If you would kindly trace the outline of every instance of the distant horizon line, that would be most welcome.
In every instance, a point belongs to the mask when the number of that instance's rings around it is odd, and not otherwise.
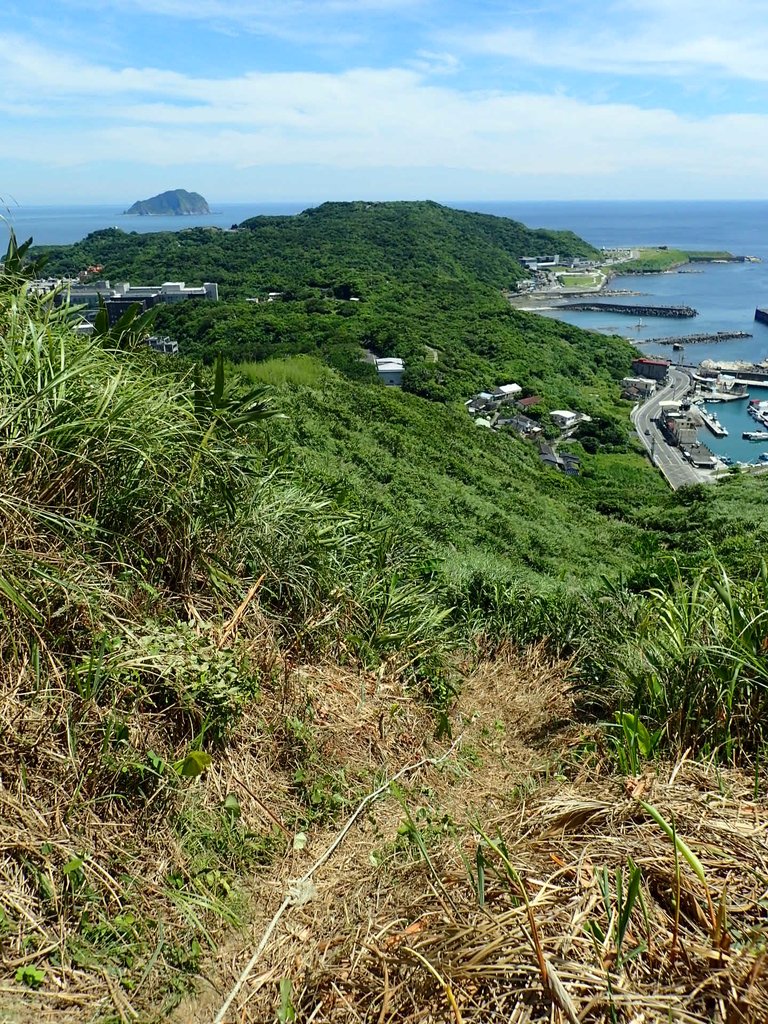
[[[436,199],[429,197],[391,198],[384,199],[361,196],[353,199],[324,198],[320,199],[243,199],[209,200],[208,203],[224,207],[248,205],[272,206],[288,204],[314,206],[326,203],[381,202],[433,202],[449,206],[456,203],[499,204],[558,204],[567,205],[575,203],[616,204],[638,203],[700,205],[705,204],[756,204],[768,203],[768,197],[747,199],[731,197],[714,199],[668,198],[659,199],[643,198],[613,198],[607,199],[585,198],[554,199],[528,198],[499,198],[491,199],[469,198]],[[126,200],[104,200],[97,202],[60,201],[3,203],[0,197],[0,208],[9,213],[31,208],[46,208],[79,207],[96,208],[108,206],[125,206]],[[212,208],[209,214],[192,214],[183,216],[201,216],[214,215],[216,211]],[[119,216],[142,216],[121,210]],[[172,216],[162,214],[158,216]]]

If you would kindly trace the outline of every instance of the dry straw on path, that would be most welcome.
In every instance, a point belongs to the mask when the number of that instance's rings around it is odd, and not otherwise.
[[[356,820],[336,854],[316,875],[317,897],[282,921],[260,953],[258,971],[219,1021],[260,1023],[275,1019],[280,981],[291,981],[291,1009],[302,1024],[526,1024],[607,1022],[611,1024],[763,1024],[768,1018],[768,985],[765,979],[768,918],[768,805],[745,774],[689,761],[652,765],[641,778],[620,778],[598,756],[579,753],[578,732],[565,725],[562,669],[532,657],[485,667],[468,682],[455,717],[465,725],[463,748],[437,768],[427,764],[403,789],[399,800],[384,797]],[[213,1021],[213,1012],[194,1021]]]

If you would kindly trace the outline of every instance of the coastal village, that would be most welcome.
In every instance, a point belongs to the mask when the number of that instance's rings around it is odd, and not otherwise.
[[[754,463],[713,452],[706,442],[706,434],[721,439],[729,433],[709,405],[741,401],[758,427],[768,428],[768,400],[752,397],[749,389],[768,389],[768,363],[702,361],[698,366],[683,364],[684,343],[713,343],[752,337],[745,331],[719,331],[643,340],[659,345],[670,345],[679,361],[641,356],[632,362],[632,376],[623,379],[621,397],[634,403],[631,417],[639,438],[653,464],[657,466],[673,488],[689,484],[711,482],[732,467],[753,472],[768,471],[768,451],[759,453]],[[639,293],[606,288],[614,274],[625,272],[626,264],[643,253],[659,256],[663,265],[669,255],[667,268],[640,272],[701,273],[694,267],[681,268],[686,260],[675,261],[674,254],[662,246],[655,250],[603,250],[603,260],[565,259],[554,253],[522,258],[521,262],[531,275],[507,294],[511,305],[535,311],[545,308],[619,313],[631,316],[688,319],[699,315],[693,307],[647,305],[622,298]],[[697,263],[760,262],[759,257],[716,253],[694,255]],[[768,429],[743,429],[742,440],[768,443]],[[758,307],[753,314],[756,322],[768,324],[768,308]],[[503,418],[497,415],[490,425],[499,425]],[[612,296],[622,296],[621,301],[612,301]],[[474,411],[476,407],[470,402],[467,409]],[[544,454],[541,460],[553,464]]]
[[[631,419],[649,457],[673,487],[711,481],[731,466],[733,459],[715,453],[701,440],[704,430],[719,438],[727,436],[727,430],[706,405],[747,399],[749,412],[761,430],[743,430],[744,440],[768,442],[768,402],[750,398],[748,386],[768,388],[768,364],[703,362],[698,368],[674,366],[670,360],[640,356],[632,362],[632,374],[621,381],[621,398],[634,403]],[[506,294],[511,304],[531,308],[531,302],[549,301],[562,308],[606,311],[675,318],[695,318],[697,311],[687,306],[649,306],[603,300],[602,296],[625,295],[633,293],[606,290],[607,283],[627,262],[637,257],[637,249],[604,250],[603,261],[548,254],[520,258],[530,276],[517,283],[516,294]],[[570,409],[550,410],[546,424],[529,413],[543,401],[540,395],[526,393],[517,382],[492,385],[465,399],[464,406],[478,428],[511,433],[536,445],[542,464],[570,476],[579,476],[581,461],[577,454],[558,450],[561,442],[576,439],[579,426],[592,421],[590,415]],[[58,305],[66,300],[80,308],[79,331],[90,334],[99,308],[106,310],[109,326],[115,325],[132,306],[143,312],[157,305],[193,300],[218,301],[218,284],[211,282],[189,287],[183,280],[136,286],[124,281],[115,285],[101,277],[102,266],[89,266],[75,278],[37,280],[33,286],[40,294],[53,293]],[[364,360],[373,366],[382,385],[401,387],[406,367],[402,358],[365,351]],[[165,355],[178,355],[178,343],[170,337],[150,335],[148,347]],[[692,335],[688,340],[705,341],[726,340],[737,335],[727,332]],[[756,464],[739,463],[740,467],[758,471],[768,468],[768,451],[759,455]],[[270,292],[264,297],[249,298],[249,302],[274,302],[283,300],[282,292]],[[653,339],[682,353],[681,337]],[[757,308],[754,320],[768,324],[768,309]],[[733,257],[728,254],[728,261],[756,261],[757,257]],[[583,298],[600,292],[601,299]]]

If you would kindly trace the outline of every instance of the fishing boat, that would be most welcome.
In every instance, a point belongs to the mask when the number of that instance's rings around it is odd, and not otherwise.
[[[768,432],[764,431],[744,431],[742,434],[742,439],[754,442],[763,441],[768,441]]]

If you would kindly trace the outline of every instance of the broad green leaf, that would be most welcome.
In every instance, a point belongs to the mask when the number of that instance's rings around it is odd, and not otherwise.
[[[36,989],[40,987],[45,978],[45,970],[29,965],[17,968],[15,976],[16,981],[30,988]]]
[[[78,857],[73,857],[63,866],[62,871],[65,876],[69,876],[81,872],[84,862],[82,858]]]
[[[210,755],[202,751],[194,750],[188,753],[177,769],[178,773],[184,777],[193,777],[198,776],[204,772],[211,764],[213,759]]]
[[[235,795],[230,793],[226,797],[223,804],[223,809],[233,818],[239,817],[241,813],[241,807],[239,801]]]

